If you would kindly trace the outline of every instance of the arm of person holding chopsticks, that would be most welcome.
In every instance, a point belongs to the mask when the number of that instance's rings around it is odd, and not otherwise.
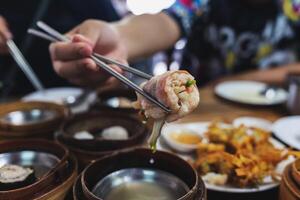
[[[6,45],[6,41],[11,38],[12,38],[12,35],[9,29],[7,22],[4,17],[0,15],[0,54],[4,54],[8,53],[8,50]]]
[[[110,24],[102,21],[90,20],[86,21],[73,29],[67,35],[72,38],[72,43],[66,43],[62,42],[54,43],[50,46],[50,51],[54,67],[57,73],[61,76],[76,84],[94,86],[108,79],[108,75],[99,70],[95,63],[89,58],[93,51],[103,55],[117,60],[124,63],[128,60],[134,60],[151,54],[160,50],[166,49],[172,46],[180,38],[180,29],[176,22],[171,17],[164,13],[161,13],[156,15],[145,15],[128,17],[116,23]]]
[[[224,53],[222,43],[215,34],[211,34],[213,38],[205,38],[206,32],[210,26],[202,28],[205,23],[196,19],[201,19],[201,16],[209,17],[209,15],[202,15],[208,10],[205,5],[195,13],[192,8],[197,4],[192,4],[190,8],[182,11],[183,7],[174,12],[162,13],[155,15],[150,15],[132,16],[114,24],[109,24],[102,21],[96,21],[90,20],[85,22],[72,30],[69,34],[73,39],[72,44],[60,43],[52,44],[50,49],[55,70],[58,74],[74,83],[84,85],[95,86],[107,79],[107,75],[99,70],[94,62],[87,57],[94,51],[105,56],[124,62],[146,56],[158,51],[166,49],[171,46],[177,41],[181,34],[186,35],[189,39],[189,51],[197,56],[199,61],[204,61],[202,67],[198,64],[202,71],[196,73],[204,76],[199,76],[199,80],[206,79],[213,80],[218,77],[213,74],[221,74],[225,75],[242,71],[243,74],[238,75],[234,74],[232,78],[239,76],[244,79],[251,80],[258,80],[266,82],[277,82],[282,83],[286,74],[294,70],[299,71],[300,65],[297,64],[290,67],[278,68],[263,70],[259,70],[259,62],[252,58],[250,53],[246,58],[236,56],[241,52],[232,53],[237,49],[234,42]],[[244,1],[253,4],[260,4],[260,1],[253,2],[248,0]],[[279,45],[274,45],[274,53],[281,48],[276,49]],[[218,67],[212,65],[217,59]],[[271,56],[267,54],[258,60]],[[246,69],[245,65],[254,66]],[[186,1],[177,1],[184,2],[178,4],[186,4]],[[197,22],[201,22],[196,26],[193,24]],[[245,62],[249,62],[242,65],[238,64]],[[197,12],[200,15],[194,17]],[[267,1],[273,4],[272,0]],[[257,49],[255,55],[259,53]],[[281,66],[286,63],[280,63]],[[197,3],[197,1],[189,1]],[[221,5],[220,9],[223,10]]]

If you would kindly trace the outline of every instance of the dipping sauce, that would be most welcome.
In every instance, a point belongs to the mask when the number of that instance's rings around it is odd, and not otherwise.
[[[197,144],[201,142],[201,140],[200,136],[197,135],[193,133],[187,132],[172,132],[174,133],[170,133],[170,135],[171,139],[175,140],[177,142],[184,144],[188,144],[192,145]]]

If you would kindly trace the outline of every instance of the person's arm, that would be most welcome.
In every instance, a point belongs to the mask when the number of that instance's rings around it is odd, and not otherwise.
[[[0,54],[6,54],[8,51],[6,44],[6,41],[11,38],[12,38],[12,35],[8,27],[8,25],[5,19],[5,18],[0,15]]]
[[[119,32],[122,39],[127,49],[128,55],[129,60],[137,59],[143,57],[148,56],[158,51],[167,49],[173,45],[179,39],[180,35],[180,29],[177,23],[168,15],[164,13],[162,13],[155,15],[142,15],[137,17],[133,16],[126,18],[118,23],[114,24]]]
[[[167,48],[174,44],[180,35],[180,29],[172,18],[166,14],[162,13],[155,15],[145,15],[128,17],[117,23],[110,24],[102,21],[94,20],[88,20],[71,30],[68,34],[71,38],[73,38],[71,43],[59,42],[51,44],[50,51],[55,71],[61,76],[76,84],[92,86],[96,86],[106,80],[109,76],[101,71],[89,57],[93,51],[120,61],[121,62],[126,63],[128,59],[137,59],[142,57]]]
[[[276,85],[283,85],[285,82],[288,74],[299,74],[300,76],[300,63],[295,63],[297,64],[292,64],[285,66],[270,69],[264,70],[256,70],[229,76],[225,77],[213,82],[214,85],[217,82],[221,82],[229,80],[248,80],[264,82],[269,84]]]

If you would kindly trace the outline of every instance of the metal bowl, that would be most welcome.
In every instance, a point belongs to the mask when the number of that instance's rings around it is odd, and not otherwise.
[[[42,102],[13,102],[13,103],[0,104],[0,136],[7,138],[18,137],[22,137],[27,138],[31,136],[40,137],[47,137],[54,134],[52,133],[59,128],[63,121],[67,118],[69,114],[69,110],[64,106],[52,103]]]
[[[171,174],[164,171],[158,170],[138,168],[129,168],[114,172],[110,174],[104,178],[93,188],[92,192],[98,197],[104,199],[111,200],[118,199],[122,195],[124,200],[135,199],[144,199],[169,200],[178,199],[183,196],[189,191],[189,187],[181,180],[175,176]],[[138,193],[135,191],[139,191]]]
[[[24,199],[45,200],[59,200],[70,199],[69,195],[68,194],[71,188],[75,182],[77,177],[78,167],[77,162],[74,156],[70,155],[67,161],[67,163],[60,173],[61,174],[60,178],[57,178],[55,182],[42,190],[39,191],[31,194],[31,197],[25,198],[20,198],[20,199]]]
[[[54,110],[49,110],[34,109],[30,110],[23,110],[10,112],[0,118],[0,121],[3,123],[14,125],[30,125],[43,122],[54,119],[57,115],[58,113]]]
[[[131,200],[135,199],[142,200],[149,199],[166,200],[170,199],[175,200],[206,200],[206,192],[204,183],[190,164],[173,154],[161,151],[158,151],[154,153],[149,149],[141,148],[132,148],[132,149],[112,154],[97,160],[92,163],[82,172],[81,179],[81,187],[78,183],[76,187],[77,191],[73,191],[74,196],[83,194],[85,200],[106,200],[121,199],[114,196],[115,195],[121,197],[125,200],[129,199]],[[132,194],[139,196],[126,196],[128,193],[120,195],[120,190],[128,190],[129,187]],[[78,186],[82,188],[82,192],[78,190]],[[148,190],[148,192],[143,191]]]
[[[38,179],[42,177],[57,165],[60,161],[58,157],[53,154],[43,152],[31,151],[16,151],[18,152],[14,152],[2,153],[0,155],[0,167],[1,167],[6,164],[12,164],[19,165],[25,167],[31,167],[34,169],[35,175]]]
[[[69,154],[68,150],[64,147],[56,143],[50,141],[44,140],[37,140],[30,139],[26,140],[14,140],[4,141],[0,143],[0,167],[5,164],[15,164],[27,167],[32,167],[37,178],[35,182],[27,186],[11,190],[4,191],[0,191],[0,199],[9,199],[13,200],[22,199],[30,199],[25,197],[44,191],[63,177],[65,176],[65,170],[69,164],[68,162]]]

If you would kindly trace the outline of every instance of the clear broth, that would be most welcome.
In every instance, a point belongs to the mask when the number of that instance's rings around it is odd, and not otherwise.
[[[104,199],[107,200],[121,200],[119,199],[126,200],[174,200],[179,198],[181,198],[176,196],[176,193],[172,192],[168,187],[158,184],[151,182],[139,181],[135,181],[137,182],[131,182],[122,184],[116,187],[111,191],[110,191]]]

